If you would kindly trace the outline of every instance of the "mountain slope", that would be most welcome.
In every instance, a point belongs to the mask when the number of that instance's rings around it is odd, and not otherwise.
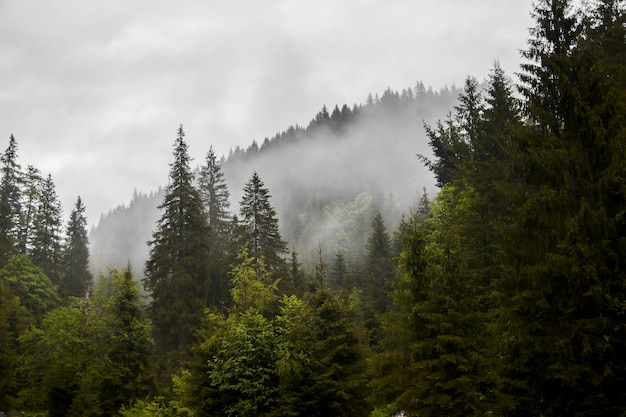
[[[406,89],[399,93],[388,89],[379,97],[370,97],[364,105],[335,107],[330,113],[325,106],[306,127],[293,126],[271,138],[266,138],[260,146],[255,140],[247,149],[235,148],[223,163],[223,170],[231,195],[231,211],[238,212],[243,186],[256,170],[272,195],[271,202],[278,212],[283,236],[290,246],[298,251],[305,265],[312,263],[315,250],[321,245],[326,256],[332,256],[336,250],[343,250],[352,266],[358,264],[364,250],[374,212],[381,211],[389,228],[393,228],[419,197],[424,188],[431,190],[435,187],[432,174],[419,163],[416,154],[429,154],[428,142],[424,133],[423,122],[430,124],[443,117],[455,103],[458,92],[454,87],[435,92],[419,84],[413,89]],[[128,207],[120,207],[104,216],[90,234],[92,271],[98,275],[109,267],[123,267],[130,261],[137,276],[141,276],[148,251],[147,243],[159,214],[156,208],[162,201],[161,191],[147,195],[136,194]]]

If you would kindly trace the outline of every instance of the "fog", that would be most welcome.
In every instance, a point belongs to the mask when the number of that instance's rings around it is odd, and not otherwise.
[[[186,0],[175,3],[161,0],[107,1],[62,0],[1,0],[0,5],[0,143],[6,144],[11,133],[18,140],[20,163],[35,165],[45,175],[52,173],[66,216],[79,194],[84,202],[89,225],[121,203],[127,204],[135,188],[148,193],[167,181],[169,154],[177,125],[184,122],[193,158],[200,162],[210,142],[218,154],[227,154],[230,147],[244,146],[296,123],[306,125],[311,114],[326,104],[362,102],[368,93],[402,87],[419,80],[438,89],[446,85],[461,84],[467,75],[484,76],[496,58],[509,73],[517,69],[520,48],[524,48],[530,22],[531,1],[467,0],[416,1],[412,0],[218,1]]]
[[[256,142],[244,153],[238,152],[223,164],[223,170],[230,193],[231,211],[237,214],[244,186],[256,170],[271,194],[270,202],[277,211],[282,235],[291,249],[297,251],[305,267],[313,263],[316,250],[321,245],[325,257],[329,261],[338,249],[344,251],[350,263],[363,254],[374,214],[378,211],[382,213],[390,231],[397,227],[402,215],[409,213],[425,189],[431,197],[436,192],[432,175],[417,158],[417,154],[430,155],[423,123],[432,124],[446,116],[456,102],[458,91],[453,88],[435,92],[426,89],[413,98],[406,100],[388,90],[377,103],[360,107],[349,122],[336,129],[326,124],[300,130],[287,141],[281,143],[262,141],[260,147]],[[102,219],[97,228],[91,232],[92,265],[97,274],[108,266],[121,267],[130,260],[137,274],[141,275],[148,252],[147,242],[159,216],[156,206],[162,202],[162,194],[156,193],[151,196],[135,196],[129,207],[121,207]],[[206,141],[204,148],[205,153],[212,144]],[[186,130],[187,137],[193,137],[194,132]],[[200,165],[204,161],[195,159],[194,163]]]

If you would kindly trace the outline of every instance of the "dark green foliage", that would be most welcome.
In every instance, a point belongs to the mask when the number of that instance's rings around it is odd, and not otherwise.
[[[18,248],[20,253],[24,254],[28,254],[32,253],[34,236],[34,232],[36,229],[36,215],[41,202],[41,194],[43,182],[44,181],[39,170],[31,165],[29,165],[26,172],[23,176],[22,201],[19,223]]]
[[[372,359],[373,371],[380,374],[371,385],[381,388],[380,396],[393,403],[398,410],[404,410],[409,415],[440,415],[459,416],[479,412],[496,412],[501,406],[498,396],[497,366],[490,352],[489,317],[483,287],[476,272],[471,269],[471,246],[463,235],[462,220],[470,219],[471,196],[449,185],[442,189],[431,206],[428,219],[416,214],[402,224],[400,238],[403,248],[398,263],[402,275],[394,283],[393,299],[396,304],[384,317],[385,338],[380,342],[384,350]]]
[[[244,194],[240,203],[241,221],[247,242],[250,255],[257,261],[263,256],[267,269],[277,277],[286,276],[287,267],[284,257],[288,252],[287,245],[282,239],[279,230],[276,212],[269,201],[270,195],[268,190],[256,172],[255,172],[244,188]]]
[[[371,376],[369,397],[372,403],[377,406],[377,410],[388,409],[390,415],[402,411],[411,405],[411,401],[415,398],[413,380],[417,377],[415,368],[411,366],[412,344],[421,339],[423,328],[414,326],[410,318],[415,299],[422,296],[420,282],[413,277],[421,276],[426,268],[425,249],[428,230],[425,225],[428,214],[428,208],[422,204],[419,210],[408,218],[403,220],[399,227],[398,239],[403,249],[395,261],[399,271],[391,285],[393,289],[390,295],[391,307],[382,317],[382,328],[385,332],[380,344],[381,350],[369,359],[369,368]]]
[[[279,306],[275,294],[275,287],[254,279],[255,273],[251,260],[242,250],[241,263],[233,269],[233,285],[235,309],[226,317],[216,313],[208,313],[204,339],[196,351],[197,360],[176,381],[179,404],[193,411],[199,416],[228,415],[255,415],[278,416],[302,415],[319,416],[333,415],[346,416],[360,416],[367,414],[368,406],[365,400],[364,363],[367,352],[364,342],[364,332],[356,322],[354,313],[347,304],[325,290],[307,295],[304,301],[295,296],[284,296]]]
[[[344,253],[341,249],[337,249],[335,253],[334,261],[330,273],[330,279],[332,283],[332,286],[339,289],[348,287],[348,268],[347,263],[345,259]]]
[[[17,338],[21,330],[32,322],[30,315],[20,304],[20,299],[11,292],[10,284],[6,279],[5,273],[0,276],[0,409],[5,410],[10,410],[14,408],[15,399],[17,395],[17,390],[16,369],[18,365],[19,353],[17,342]]]
[[[387,310],[388,293],[391,288],[390,284],[393,278],[394,273],[394,269],[391,262],[392,254],[391,240],[386,228],[382,215],[378,211],[372,221],[372,231],[367,243],[367,253],[365,263],[365,275],[363,289],[365,297],[371,300],[374,310],[378,313],[382,313]]]
[[[141,305],[137,285],[129,265],[124,271],[110,270],[108,276],[101,276],[95,297],[103,310],[102,319],[104,323],[104,342],[107,347],[106,361],[110,364],[102,378],[99,394],[102,410],[108,415],[114,414],[122,405],[134,400],[144,398],[154,391],[153,378],[153,372],[149,361],[153,353],[153,341],[151,335],[151,324]]]
[[[572,11],[570,1],[539,2],[535,9],[537,24],[525,55],[531,62],[523,67],[523,92],[528,104],[528,113],[535,126],[526,133],[522,156],[525,169],[520,175],[526,199],[519,207],[520,220],[512,231],[523,237],[509,265],[516,284],[509,322],[516,324],[508,329],[514,338],[510,344],[511,376],[519,393],[525,394],[519,406],[520,412],[542,413],[546,415],[620,415],[626,406],[626,399],[613,388],[623,383],[626,374],[624,366],[623,309],[617,306],[616,300],[624,300],[623,245],[624,181],[624,107],[625,103],[624,64],[616,65],[615,56],[624,57],[624,11],[622,2],[595,2],[592,12],[581,19]],[[618,35],[621,45],[607,40]]]
[[[78,197],[67,224],[66,237],[63,252],[63,276],[61,284],[62,293],[66,296],[82,297],[88,291],[92,284],[93,277],[89,269],[89,252],[87,232],[87,220],[84,214],[85,208],[80,197]]]
[[[328,264],[325,260],[323,254],[321,243],[318,247],[317,253],[316,262],[314,266],[314,285],[317,290],[324,290],[328,288],[328,275],[327,277]]]
[[[42,318],[44,314],[57,307],[60,303],[60,299],[58,289],[45,274],[41,268],[35,265],[27,255],[13,255],[0,271],[0,278],[10,293],[18,298],[21,305],[38,321]]]
[[[286,281],[281,285],[286,288],[288,292],[301,296],[304,292],[307,281],[307,277],[302,269],[302,266],[299,260],[298,253],[294,248],[290,252],[289,268],[288,277]]]
[[[347,305],[327,290],[318,290],[305,300],[311,308],[311,315],[308,321],[300,321],[294,328],[295,333],[292,337],[296,354],[309,352],[310,358],[299,365],[304,365],[299,374],[288,376],[296,386],[292,389],[290,402],[296,415],[325,416],[331,415],[344,416],[357,416],[366,415],[369,409],[366,397],[364,362],[368,352],[366,346],[364,329],[355,322],[353,313]]]
[[[278,299],[277,295],[278,289],[278,280],[273,281],[273,275],[266,269],[263,258],[256,260],[247,254],[249,251],[246,243],[239,252],[236,264],[232,266],[231,277],[231,288],[230,290],[234,306],[231,311],[237,313],[241,313],[253,308],[262,314],[267,317],[272,317],[276,311]]]
[[[31,255],[34,263],[43,269],[50,279],[63,290],[61,279],[62,249],[61,239],[62,215],[62,210],[51,175],[48,175],[42,184],[40,195],[40,203],[37,211],[35,215],[35,224]]]
[[[322,182],[310,189],[287,189],[288,202],[280,209],[294,247],[289,264],[269,192],[255,172],[244,188],[240,218],[228,214],[228,191],[212,148],[195,189],[181,125],[175,145],[174,158],[146,268],[145,286],[149,293],[162,385],[176,372],[169,396],[148,397],[152,387],[150,324],[143,315],[130,269],[104,277],[95,295],[51,311],[59,301],[46,274],[56,280],[54,187],[49,176],[45,183],[30,166],[20,194],[14,137],[2,159],[0,296],[0,408],[48,409],[49,415],[113,415],[123,403],[143,398],[124,408],[123,415],[247,416],[361,416],[370,415],[441,416],[505,415],[510,416],[623,416],[626,412],[626,277],[624,273],[626,254],[626,26],[623,0],[591,0],[579,11],[567,0],[538,0],[533,7],[536,23],[523,58],[519,101],[511,83],[497,62],[483,87],[469,76],[448,119],[425,129],[435,158],[419,157],[432,171],[441,189],[431,204],[425,192],[417,209],[402,221],[392,242],[383,219],[395,227],[391,200],[366,185],[347,194]],[[231,155],[232,163],[275,152],[280,144],[348,138],[352,120],[373,115],[409,113],[413,123],[419,97],[434,96],[420,84],[413,89],[370,96],[364,106],[323,108],[306,128],[295,127]],[[335,248],[335,259],[327,264],[321,247]],[[306,277],[296,248],[304,247],[303,262],[313,276]]]
[[[230,204],[228,200],[229,192],[221,168],[221,164],[217,159],[212,146],[206,156],[205,165],[201,166],[198,182],[198,188],[203,204],[207,220],[209,268],[208,274],[208,297],[207,302],[208,306],[224,308],[228,303],[228,267],[234,259],[234,255],[231,250],[233,244],[228,240],[232,235],[232,225],[231,216],[228,210]]]
[[[19,339],[21,349],[23,353],[19,373],[23,381],[23,387],[19,394],[24,408],[32,411],[47,409],[50,415],[97,415],[99,411],[97,405],[97,394],[94,388],[97,379],[101,377],[105,371],[102,361],[98,360],[102,347],[97,336],[101,330],[94,309],[83,300],[78,305],[56,309],[45,316],[39,327],[28,330]]]
[[[277,378],[276,361],[280,352],[275,345],[276,337],[274,325],[255,309],[251,308],[240,315],[235,322],[228,328],[217,355],[208,362],[208,375],[210,382],[221,394],[231,398],[220,414],[245,417],[250,416],[266,415],[275,405],[275,393],[278,385]]]
[[[145,271],[144,286],[152,298],[150,312],[155,329],[156,348],[164,377],[171,375],[173,370],[182,368],[188,359],[191,346],[196,342],[196,330],[200,326],[203,310],[206,305],[207,293],[208,259],[207,224],[200,195],[194,186],[187,146],[184,140],[184,131],[180,125],[174,147],[174,161],[170,166],[170,181],[165,190],[164,200],[159,207],[163,212],[150,243],[150,252]]]
[[[481,118],[483,110],[483,100],[477,80],[472,77],[468,77],[465,82],[464,89],[459,95],[459,105],[455,106],[454,116],[450,114],[445,122],[439,121],[434,129],[426,125],[425,128],[436,161],[431,161],[422,155],[418,155],[420,159],[434,174],[440,187],[459,179],[463,177],[465,173],[464,169],[471,160],[476,149],[481,133]]]
[[[52,310],[43,319],[40,325],[23,332],[19,339],[21,356],[18,372],[21,387],[19,398],[22,410],[34,411],[47,410],[49,416],[110,416],[116,413],[120,405],[145,396],[152,388],[150,382],[151,374],[147,366],[152,342],[150,337],[151,327],[140,308],[136,285],[129,270],[122,274],[112,269],[109,276],[100,280],[92,298],[76,298],[73,305]]]
[[[17,143],[13,135],[11,135],[8,146],[4,153],[0,156],[1,170],[2,175],[0,185],[0,266],[4,265],[6,261],[15,248],[17,236],[17,228],[20,210],[20,167],[17,162]]]

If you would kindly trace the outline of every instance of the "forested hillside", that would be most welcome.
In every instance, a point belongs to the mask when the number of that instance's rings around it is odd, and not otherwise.
[[[295,125],[260,142],[253,141],[249,147],[232,149],[223,162],[224,178],[230,192],[230,209],[236,214],[245,182],[256,170],[271,192],[271,201],[278,213],[281,233],[291,249],[297,250],[306,269],[312,268],[319,244],[332,256],[338,250],[345,252],[350,263],[356,268],[361,268],[373,215],[377,210],[382,212],[389,228],[396,228],[403,214],[416,204],[424,190],[434,193],[434,176],[417,161],[417,154],[430,153],[423,123],[432,123],[445,116],[456,103],[459,90],[453,87],[435,91],[418,83],[400,91],[388,89],[380,94],[369,95],[364,103],[357,105],[338,105],[331,110],[324,105],[306,127]],[[142,276],[144,263],[148,255],[147,244],[159,214],[157,208],[163,197],[162,191],[149,194],[136,193],[128,206],[121,206],[103,216],[89,234],[92,270],[96,276],[112,266],[122,268],[129,262],[133,265],[137,275]],[[204,161],[193,161],[192,165],[197,171]],[[205,145],[208,153],[210,142]]]
[[[0,409],[44,416],[509,416],[622,416],[626,415],[626,126],[626,19],[624,1],[595,0],[578,9],[568,0],[540,0],[533,7],[534,20],[516,85],[496,62],[483,84],[470,75],[440,119],[422,126],[428,148],[404,150],[414,165],[427,167],[438,189],[429,196],[421,192],[424,180],[385,158],[415,122],[422,97],[447,103],[452,98],[418,89],[395,94],[391,90],[361,106],[322,110],[306,128],[297,127],[220,159],[209,144],[205,160],[192,165],[183,124],[174,131],[168,184],[153,196],[136,196],[131,205],[104,217],[93,237],[110,221],[121,235],[134,226],[128,213],[140,213],[155,200],[158,207],[147,241],[146,262],[139,268],[111,268],[94,281],[88,272],[84,207],[79,197],[67,224],[65,238],[60,236],[59,206],[51,177],[44,179],[34,167],[20,168],[14,136],[0,161]],[[342,148],[351,150],[352,159],[334,159]]]

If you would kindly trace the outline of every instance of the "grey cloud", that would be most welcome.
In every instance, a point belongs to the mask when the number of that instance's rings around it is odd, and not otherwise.
[[[0,150],[13,132],[19,143],[21,164],[32,164],[54,177],[67,202],[79,195],[94,195],[84,199],[91,222],[96,221],[102,211],[112,209],[111,202],[127,202],[135,188],[145,191],[155,189],[166,180],[172,140],[178,123],[184,122],[193,155],[199,163],[211,143],[219,153],[227,153],[229,148],[248,145],[254,137],[259,141],[295,123],[306,124],[323,105],[363,102],[367,94],[408,87],[419,80],[436,88],[460,82],[469,74],[484,78],[496,57],[510,74],[517,69],[518,49],[524,48],[531,1],[466,0],[418,1],[413,0],[281,1],[149,1],[5,0],[0,2]]]

